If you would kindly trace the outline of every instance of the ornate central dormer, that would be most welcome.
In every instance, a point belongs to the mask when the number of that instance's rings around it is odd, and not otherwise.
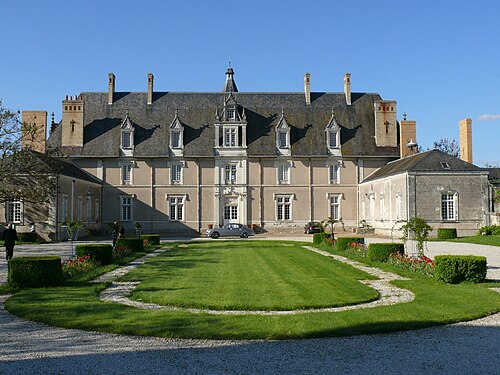
[[[125,118],[122,123],[120,127],[120,133],[121,131],[120,140],[120,149],[123,155],[128,156],[132,156],[134,148],[134,128],[130,119],[129,114],[127,109]]]
[[[275,129],[276,133],[276,141],[277,153],[278,155],[289,156],[291,155],[290,136],[290,131],[291,129],[286,120],[284,113],[284,109],[282,109],[281,117]]]
[[[326,135],[327,147],[330,154],[336,156],[341,156],[340,132],[341,128],[337,121],[332,107],[332,114],[330,120],[326,126],[325,131]]]
[[[215,128],[215,145],[214,154],[220,156],[246,156],[247,151],[246,136],[246,132],[247,122],[244,108],[238,106],[236,99],[233,92],[237,92],[236,85],[232,77],[234,75],[232,68],[229,67],[226,73],[226,82],[224,89],[227,93],[224,98],[222,113],[216,108],[215,120],[214,124]]]
[[[183,144],[183,136],[184,128],[179,118],[178,114],[178,110],[176,108],[174,118],[169,128],[169,134],[170,138],[169,147],[169,152],[171,156],[183,156],[184,145]]]

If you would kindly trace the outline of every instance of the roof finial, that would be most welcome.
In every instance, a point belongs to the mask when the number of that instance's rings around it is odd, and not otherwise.
[[[284,106],[282,106],[282,117],[284,117]]]
[[[175,117],[178,117],[178,108],[176,105],[175,112]]]
[[[231,67],[231,59],[229,58],[228,66]]]
[[[129,117],[129,108],[126,108],[126,117]]]
[[[407,114],[405,111],[403,114],[403,120],[406,121],[407,115]]]

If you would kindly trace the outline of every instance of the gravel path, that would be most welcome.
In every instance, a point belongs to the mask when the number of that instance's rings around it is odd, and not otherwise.
[[[146,338],[114,335],[64,329],[22,320],[7,313],[3,308],[4,296],[0,296],[0,374],[203,374],[420,374],[499,374],[500,362],[500,313],[473,321],[419,330],[389,334],[306,340],[274,341],[213,341]],[[5,259],[0,265],[0,278],[5,272]],[[489,247],[485,250],[488,255],[499,249]],[[496,257],[491,257],[493,262],[499,261]],[[500,262],[491,264],[498,268]],[[475,252],[476,245],[469,248]]]

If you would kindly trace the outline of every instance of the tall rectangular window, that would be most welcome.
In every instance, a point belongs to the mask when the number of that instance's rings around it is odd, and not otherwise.
[[[338,143],[337,138],[338,140],[337,132],[333,131],[329,131],[331,132],[328,132],[329,143],[329,147],[332,148],[336,148],[338,147]]]
[[[279,196],[276,198],[277,210],[277,220],[280,221],[287,220],[291,220],[291,197],[289,196]]]
[[[122,196],[121,199],[121,221],[127,222],[132,220],[132,197],[128,196]]]
[[[89,223],[91,221],[92,217],[92,199],[89,195],[86,199],[86,221]]]
[[[171,183],[176,184],[177,184],[181,183],[182,179],[182,165],[180,164],[172,164],[171,167]]]
[[[22,219],[22,206],[21,201],[9,201],[11,202],[7,202],[7,212],[6,218],[7,222],[12,223],[21,223]]]
[[[225,139],[224,143],[225,147],[236,147],[237,145],[237,129],[235,128],[225,128],[224,131],[225,135]]]
[[[287,136],[287,132],[285,131],[279,131],[279,148],[286,148],[288,147]]]
[[[456,194],[450,193],[446,193],[441,195],[441,214],[442,220],[457,220],[456,209]]]
[[[339,165],[335,164],[333,164],[329,166],[329,180],[331,184],[338,184],[340,181],[340,169]]]
[[[128,164],[122,164],[121,167],[121,184],[124,185],[131,185],[132,183],[132,164],[126,163]]]
[[[122,143],[122,148],[126,149],[130,149],[131,147],[131,137],[132,133],[128,131],[122,131],[121,136],[122,134],[122,139],[121,137]]]
[[[341,199],[340,201],[341,196],[339,195],[331,195],[329,200],[330,206],[330,217],[334,219],[334,220],[338,220],[341,218],[340,203]]]
[[[290,178],[289,174],[290,166],[289,164],[280,164],[278,167],[278,183],[281,184],[286,184],[290,183]]]
[[[225,166],[225,179],[226,183],[236,183],[237,171],[237,165],[235,164],[229,164]]]
[[[62,195],[61,204],[61,222],[63,222],[63,223],[68,221],[68,196],[65,194]]]
[[[174,148],[180,148],[180,132],[178,131],[172,131],[171,136],[171,147]]]
[[[170,220],[173,221],[183,221],[184,219],[184,196],[169,196],[168,199],[170,216]]]

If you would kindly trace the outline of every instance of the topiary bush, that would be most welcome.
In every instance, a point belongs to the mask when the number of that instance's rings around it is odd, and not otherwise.
[[[404,254],[404,243],[373,243],[368,245],[368,256],[370,260],[384,262],[388,259],[390,254]]]
[[[118,240],[117,238],[116,246],[121,246],[129,248],[132,252],[136,252],[143,251],[144,249],[144,243],[143,239],[139,238],[119,238]]]
[[[38,242],[39,238],[37,233],[29,232],[19,232],[18,235],[19,242],[28,242],[34,243]]]
[[[144,240],[146,240],[149,245],[160,245],[160,235],[158,234],[147,234],[145,235],[141,235],[140,238]]]
[[[446,240],[447,239],[452,239],[457,238],[457,232],[456,228],[438,228],[437,231],[437,238],[440,239]]]
[[[108,244],[84,244],[75,246],[75,251],[77,256],[84,256],[89,255],[94,262],[97,262],[103,265],[111,264],[113,262],[112,245]]]
[[[500,226],[498,225],[492,225],[488,226],[480,227],[477,233],[478,236],[483,235],[496,235],[500,236]]]
[[[364,238],[362,237],[338,237],[336,240],[336,250],[341,251],[345,251],[348,247],[350,243],[355,243],[364,244]]]
[[[436,256],[434,261],[435,265],[435,275],[436,279],[441,280],[447,283],[454,284],[466,281],[476,283],[484,281],[486,277],[487,267],[487,262],[486,257],[469,255],[442,255],[440,256]]]
[[[10,260],[8,264],[8,282],[12,287],[27,288],[49,287],[62,285],[64,279],[61,264],[61,258],[57,256],[41,256],[33,257],[17,257]]]

